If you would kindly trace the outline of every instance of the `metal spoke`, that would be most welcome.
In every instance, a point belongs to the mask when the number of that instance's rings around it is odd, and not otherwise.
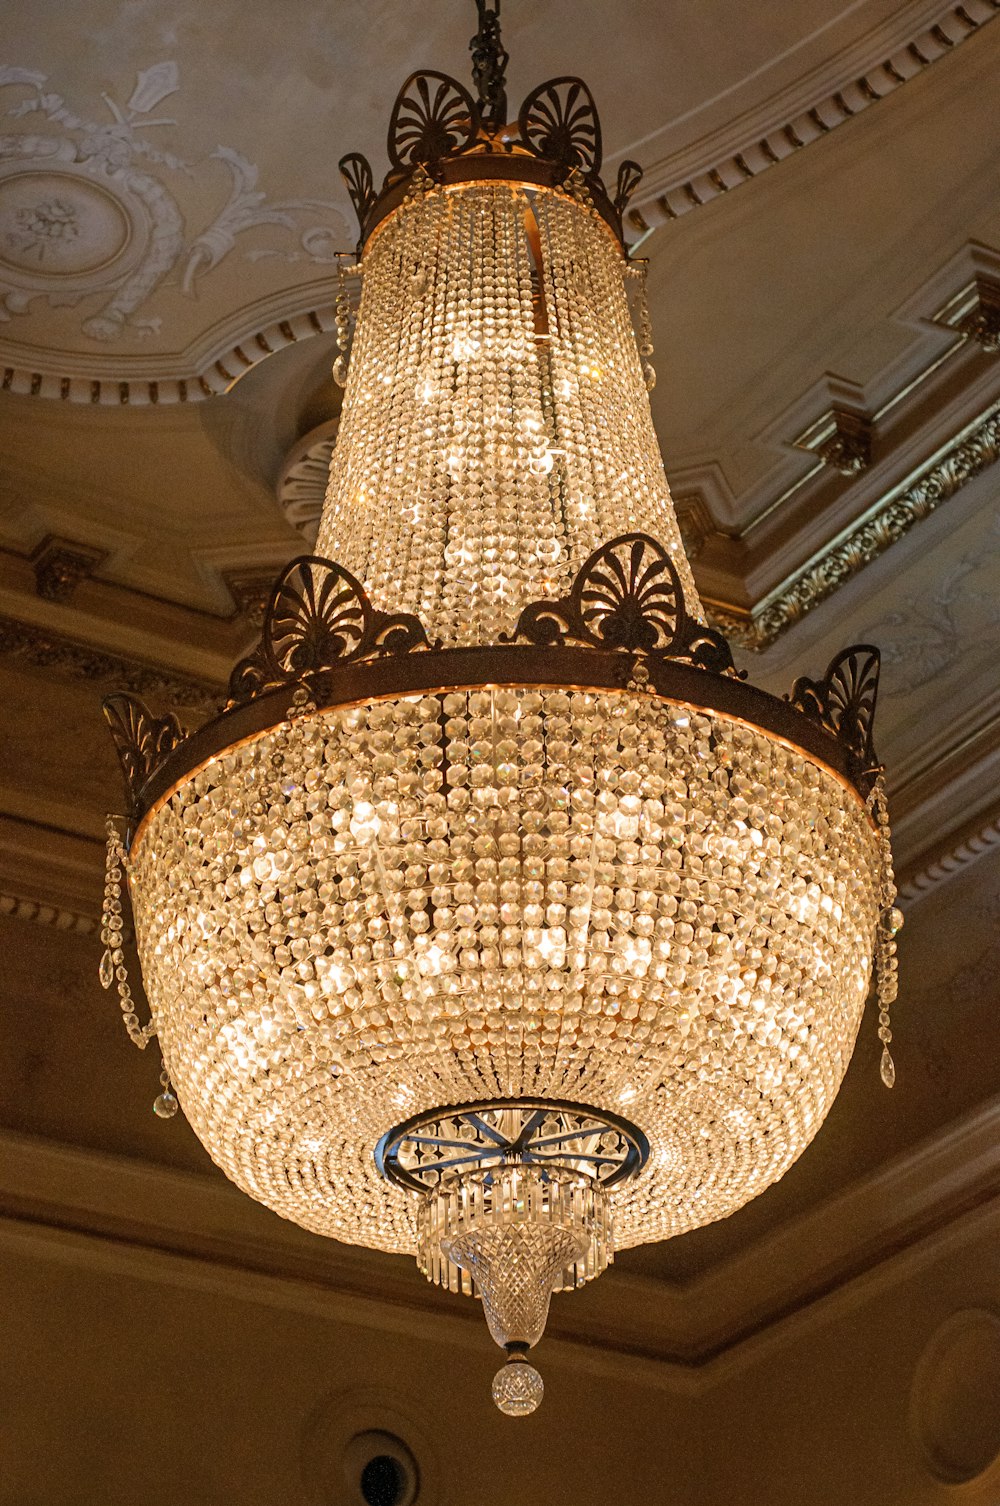
[[[407,1136],[403,1143],[410,1144],[420,1144],[452,1149],[466,1150],[475,1148],[475,1142],[443,1139],[427,1135],[412,1134]]]
[[[582,1153],[570,1153],[567,1159],[574,1161],[585,1161],[603,1165],[621,1165],[619,1158]],[[537,1156],[530,1148],[524,1155],[525,1160],[537,1161],[541,1164],[549,1163],[554,1164],[559,1164],[559,1158],[548,1156]]]
[[[440,1177],[455,1172],[462,1176],[477,1171],[488,1180],[501,1165],[522,1162],[536,1166],[544,1175],[562,1168],[590,1177],[603,1186],[612,1187],[642,1166],[649,1150],[641,1131],[624,1120],[583,1105],[554,1100],[529,1098],[460,1105],[415,1117],[385,1135],[376,1150],[376,1162],[383,1174],[413,1191],[428,1193]],[[520,1128],[506,1135],[488,1120],[503,1124]],[[601,1149],[605,1136],[610,1136],[611,1151]],[[553,1132],[540,1133],[545,1125]]]
[[[537,1110],[525,1123],[511,1149],[513,1153],[521,1153],[530,1141],[534,1132],[548,1115],[546,1110]]]
[[[451,1169],[458,1166],[472,1164],[480,1164],[488,1160],[495,1160],[503,1158],[503,1153],[499,1148],[491,1151],[479,1152],[468,1156],[452,1158],[445,1161],[426,1162],[419,1166],[410,1168],[411,1174],[419,1176],[427,1172]]]
[[[608,1131],[604,1127],[596,1126],[596,1127],[565,1132],[559,1135],[548,1136],[537,1139],[532,1142],[535,1147],[580,1139],[596,1138]]]
[[[506,1149],[510,1147],[510,1140],[485,1123],[478,1115],[473,1113],[465,1116],[467,1122],[474,1126],[488,1139],[494,1143]]]

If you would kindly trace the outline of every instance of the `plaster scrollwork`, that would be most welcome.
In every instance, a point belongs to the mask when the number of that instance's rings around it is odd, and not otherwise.
[[[276,225],[293,232],[299,229],[298,218],[302,213],[334,211],[334,206],[322,200],[305,199],[268,203],[266,193],[258,188],[258,169],[237,151],[227,147],[217,147],[211,156],[226,165],[231,175],[231,192],[227,202],[211,225],[197,236],[188,248],[181,286],[186,293],[193,293],[198,275],[213,268],[233,249],[240,233],[263,225]],[[301,232],[300,243],[307,259],[320,263],[334,262],[337,256],[331,248],[342,243],[346,237],[334,226],[311,225]],[[276,254],[288,260],[301,260],[301,252],[285,252],[259,248],[246,251],[247,260],[259,260]]]
[[[944,574],[930,594],[916,597],[905,609],[889,613],[867,630],[881,645],[883,663],[891,668],[886,694],[891,698],[909,694],[937,678],[956,663],[968,645],[970,613],[974,618],[976,635],[983,640],[1000,627],[1000,603],[997,592],[997,574],[1000,561],[1000,512],[994,516],[990,535],[972,550],[964,553]]]
[[[160,328],[162,317],[148,310],[149,301],[171,273],[176,275],[184,294],[195,296],[199,281],[227,258],[245,232],[270,225],[295,234],[313,261],[327,262],[330,242],[341,238],[342,217],[335,204],[309,198],[272,202],[258,184],[258,168],[233,147],[218,146],[196,165],[160,148],[148,133],[178,123],[153,112],[181,87],[177,63],[166,60],[140,72],[126,105],[104,94],[108,119],[91,119],[74,112],[59,93],[49,89],[47,75],[15,67],[0,67],[0,91],[16,90],[21,94],[0,119],[37,122],[37,130],[0,133],[0,321],[27,314],[38,300],[53,308],[85,306],[80,328],[87,339],[105,344],[126,335],[150,335]],[[210,190],[208,162],[222,162],[230,177],[229,195],[210,222],[191,235],[178,200],[178,190],[186,179]]]
[[[321,425],[300,439],[286,458],[277,486],[277,498],[286,519],[307,541],[311,547],[315,542],[329,478],[331,457],[339,426],[339,415]]]

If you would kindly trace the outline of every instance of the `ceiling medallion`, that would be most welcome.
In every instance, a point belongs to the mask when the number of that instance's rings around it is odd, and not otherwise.
[[[708,626],[681,543],[650,418],[649,322],[621,238],[621,213],[639,170],[626,163],[611,198],[601,182],[601,127],[588,89],[573,77],[543,83],[508,122],[497,13],[482,1],[473,45],[477,97],[436,71],[408,78],[391,114],[388,175],[380,191],[359,154],[342,163],[360,219],[361,306],[354,331],[341,330],[346,391],[315,554],[292,562],[274,586],[257,648],[234,669],[226,710],[191,734],[125,695],[106,704],[129,793],[125,821],[110,820],[102,982],[117,986],[127,1031],[140,1047],[157,1035],[165,1062],[156,1113],[183,1111],[216,1162],[248,1194],[307,1229],[379,1250],[412,1252],[429,1279],[482,1299],[491,1334],[507,1353],[493,1396],[510,1416],[533,1411],[543,1383],[525,1356],[542,1335],[551,1293],[596,1279],[619,1248],[665,1238],[730,1214],[778,1179],[817,1133],[847,1069],[875,963],[887,1085],[897,928],[883,780],[872,740],[879,653],[860,645],[779,700],[745,683],[721,634]],[[127,875],[150,1020],[141,1024],[123,955],[123,876]]]

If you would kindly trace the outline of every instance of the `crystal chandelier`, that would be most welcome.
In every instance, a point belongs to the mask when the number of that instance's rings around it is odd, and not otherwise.
[[[703,611],[682,546],[650,418],[651,346],[640,271],[622,245],[622,214],[641,172],[623,162],[613,198],[602,185],[599,117],[581,80],[561,77],[535,88],[508,125],[498,15],[479,0],[480,29],[472,45],[477,98],[439,72],[413,74],[397,96],[388,134],[390,171],[379,193],[360,154],[341,162],[361,224],[357,327],[342,286],[337,374],[347,385],[316,555],[295,560],[276,581],[257,648],[234,669],[226,709],[193,733],[124,695],[105,703],[126,779],[127,813],[110,820],[101,981],[117,985],[127,1029],[138,1046],[157,1036],[165,1062],[157,1114],[183,1110],[215,1162],[250,1196],[309,1230],[382,1251],[411,1251],[430,1280],[482,1299],[491,1335],[509,1356],[493,1384],[498,1407],[514,1416],[534,1410],[543,1384],[525,1356],[543,1333],[551,1294],[598,1277],[618,1249],[670,1237],[732,1213],[779,1178],[815,1136],[845,1075],[876,964],[883,1079],[893,1085],[888,1006],[895,993],[895,910],[884,788],[872,741],[879,654],[853,646],[782,701],[748,685]],[[141,1025],[125,967],[122,874],[127,876],[150,1021]]]

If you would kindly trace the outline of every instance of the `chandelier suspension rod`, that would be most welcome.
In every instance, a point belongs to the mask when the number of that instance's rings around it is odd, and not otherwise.
[[[470,42],[473,65],[473,80],[477,89],[477,97],[483,122],[490,131],[495,133],[505,125],[507,112],[506,71],[509,55],[503,47],[500,29],[500,0],[489,6],[486,0],[476,0],[480,28]]]

